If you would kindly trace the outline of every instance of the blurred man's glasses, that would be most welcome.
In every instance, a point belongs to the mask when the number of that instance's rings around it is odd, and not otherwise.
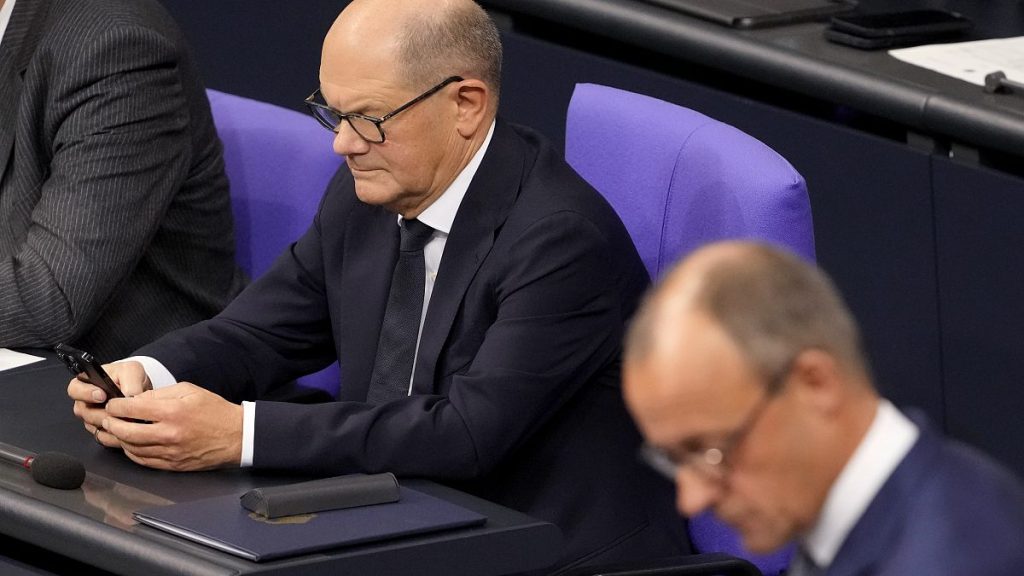
[[[770,379],[765,387],[765,393],[757,404],[750,411],[738,427],[727,436],[720,446],[703,450],[689,452],[675,456],[656,446],[644,442],[640,449],[640,457],[646,464],[666,478],[674,482],[682,468],[689,468],[697,472],[708,480],[718,483],[724,482],[730,470],[729,457],[737,447],[741,445],[749,433],[754,427],[767,406],[783,391],[794,362],[790,360],[775,376]]]
[[[345,113],[334,109],[323,102],[323,98],[319,88],[306,98],[305,103],[316,120],[323,126],[336,134],[342,121],[347,122],[350,126],[360,137],[369,142],[376,143],[384,143],[386,136],[382,127],[383,123],[432,95],[451,83],[464,80],[459,76],[450,76],[425,92],[400,106],[391,112],[381,117],[377,117],[356,113]]]

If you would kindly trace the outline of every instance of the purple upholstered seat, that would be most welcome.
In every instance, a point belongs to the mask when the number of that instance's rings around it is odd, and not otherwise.
[[[692,110],[646,96],[594,84],[578,84],[569,106],[566,135],[566,158],[576,171],[606,197],[621,217],[653,279],[659,277],[680,258],[701,245],[721,239],[744,238],[761,240],[780,245],[814,261],[814,245],[811,212],[804,180],[787,161],[754,137]],[[691,519],[691,536],[698,552],[725,552],[752,560],[766,574],[779,574],[788,564],[790,550],[767,556],[752,555],[743,550],[735,533],[709,513]]]
[[[691,110],[646,96],[594,84],[577,84],[569,107],[566,138],[566,160],[610,201],[625,223],[651,275],[656,278],[682,256],[705,243],[728,238],[751,238],[777,243],[813,261],[814,247],[811,213],[804,180],[787,161],[758,140],[734,128]]]
[[[214,121],[223,146],[226,171],[229,179],[236,235],[236,262],[253,278],[261,276],[287,247],[304,233],[311,223],[330,178],[341,164],[342,158],[332,152],[332,134],[324,129],[310,116],[262,102],[208,89]],[[323,371],[300,379],[302,384],[336,393],[340,378],[337,363]]]

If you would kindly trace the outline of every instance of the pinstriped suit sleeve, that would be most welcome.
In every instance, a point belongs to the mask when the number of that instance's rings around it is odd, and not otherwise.
[[[51,157],[26,236],[14,254],[0,259],[0,346],[48,345],[59,340],[74,340],[93,324],[118,286],[133,271],[187,173],[191,155],[188,110],[177,68],[180,55],[175,45],[153,30],[129,25],[116,25],[91,38],[72,54],[53,54],[47,105],[57,121],[38,128],[55,130]]]

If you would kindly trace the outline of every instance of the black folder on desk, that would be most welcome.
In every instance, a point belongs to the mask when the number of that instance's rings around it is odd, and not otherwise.
[[[135,518],[142,523],[193,541],[257,562],[339,547],[366,543],[430,532],[482,524],[486,517],[445,500],[401,486],[401,498],[397,502],[268,520],[241,507],[237,494],[144,509],[135,513]]]
[[[853,9],[856,5],[855,0],[643,0],[649,3],[664,6],[694,16],[739,28],[752,28],[792,23],[813,20]]]

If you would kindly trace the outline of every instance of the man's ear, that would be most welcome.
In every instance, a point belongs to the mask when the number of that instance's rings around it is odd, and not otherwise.
[[[480,80],[470,79],[459,83],[455,96],[455,100],[457,107],[457,115],[456,128],[461,136],[469,138],[480,130],[484,121],[489,119],[489,109],[491,92],[489,87]]]
[[[800,398],[812,411],[827,415],[834,414],[842,405],[846,398],[848,385],[845,374],[835,357],[825,351],[817,349],[808,349],[801,352],[794,361],[791,376],[791,385],[798,387],[796,392]]]

